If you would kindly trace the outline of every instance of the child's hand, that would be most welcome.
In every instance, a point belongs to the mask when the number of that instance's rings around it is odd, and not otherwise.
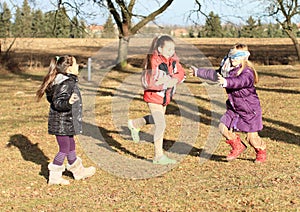
[[[190,77],[197,76],[197,74],[198,68],[194,66],[191,66],[189,69],[189,75]]]
[[[223,77],[222,76],[222,75],[218,73],[217,76],[218,76],[218,80],[217,80],[219,85],[223,87],[226,87],[227,82],[225,78]]]
[[[178,79],[176,78],[172,78],[168,80],[164,85],[165,87],[170,88],[174,87],[178,82]]]
[[[162,77],[158,78],[156,82],[154,83],[157,85],[161,85],[169,81],[170,79],[170,77],[166,75],[165,75]]]
[[[69,102],[70,104],[74,104],[75,102],[79,100],[79,96],[75,93],[72,93],[71,98],[70,96]]]

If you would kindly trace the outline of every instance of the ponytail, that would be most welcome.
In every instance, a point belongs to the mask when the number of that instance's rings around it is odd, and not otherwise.
[[[157,43],[157,41],[159,37],[158,35],[157,37],[155,37],[152,41],[150,48],[147,54],[145,60],[144,58],[143,67],[145,69],[151,69],[151,58],[153,54],[153,53],[156,49]]]
[[[48,74],[44,77],[43,82],[40,87],[37,91],[36,93],[37,101],[41,101],[40,100],[49,86],[54,80],[57,74],[56,63],[57,65],[57,60],[56,58],[52,58],[50,63],[49,68]]]

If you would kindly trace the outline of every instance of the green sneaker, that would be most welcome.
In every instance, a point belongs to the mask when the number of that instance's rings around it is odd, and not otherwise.
[[[134,142],[137,143],[140,141],[139,133],[140,129],[134,127],[132,121],[133,120],[128,120],[128,127],[131,132],[131,136]]]
[[[166,165],[171,164],[175,164],[177,161],[173,159],[168,158],[166,155],[164,155],[158,160],[153,160],[153,164]]]

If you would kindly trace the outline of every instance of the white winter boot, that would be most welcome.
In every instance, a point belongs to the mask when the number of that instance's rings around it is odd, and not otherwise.
[[[62,172],[65,171],[65,166],[63,165],[59,166],[52,163],[49,163],[48,167],[49,171],[49,179],[48,184],[51,185],[57,184],[62,185],[69,185],[70,183],[69,181],[63,178],[62,177]]]
[[[76,161],[71,165],[67,164],[67,170],[73,173],[74,179],[77,180],[84,179],[90,177],[94,175],[96,171],[95,167],[92,166],[87,168],[83,167],[81,158],[77,157]]]

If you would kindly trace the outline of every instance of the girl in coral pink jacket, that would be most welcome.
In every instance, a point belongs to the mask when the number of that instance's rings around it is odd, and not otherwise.
[[[144,73],[142,76],[142,82],[144,89],[144,101],[148,104],[151,114],[143,117],[128,121],[128,126],[131,132],[132,137],[135,142],[139,142],[139,132],[141,127],[147,124],[155,124],[154,141],[154,156],[153,163],[163,165],[176,163],[176,160],[168,158],[163,152],[163,140],[164,132],[166,127],[165,116],[166,107],[171,101],[176,89],[176,85],[184,80],[185,74],[184,70],[179,62],[179,60],[175,53],[175,43],[171,37],[165,35],[154,38],[149,53],[145,60],[145,68]]]
[[[262,119],[262,112],[259,99],[254,84],[258,82],[258,75],[252,64],[248,59],[250,54],[246,45],[242,44],[236,44],[229,52],[222,62],[219,74],[214,70],[192,67],[193,75],[202,78],[217,81],[225,88],[228,95],[228,99],[226,102],[227,111],[221,118],[219,128],[223,136],[227,139],[226,142],[231,145],[232,149],[230,153],[227,157],[228,161],[234,160],[246,149],[246,145],[241,140],[238,134],[234,133],[239,131],[247,133],[247,139],[250,144],[256,151],[256,158],[255,162],[264,162],[266,159],[266,144],[257,133],[263,128]]]

